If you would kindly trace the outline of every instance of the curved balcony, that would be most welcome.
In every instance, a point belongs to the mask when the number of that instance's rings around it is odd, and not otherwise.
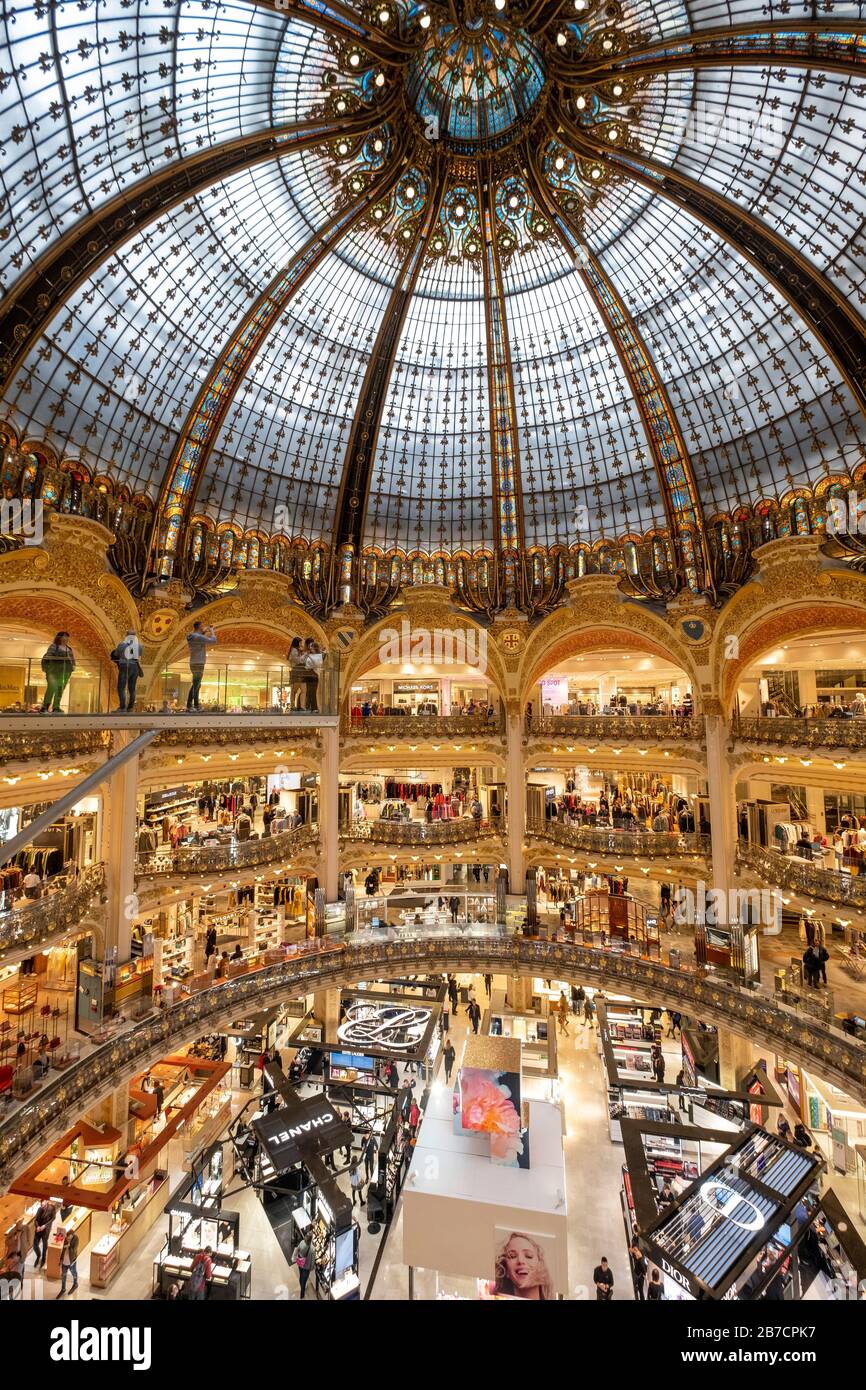
[[[750,716],[735,719],[732,725],[732,736],[735,740],[769,746],[835,750],[839,749],[866,750],[866,718],[791,717],[787,716],[771,718]]]
[[[503,822],[478,821],[468,815],[454,820],[434,822],[373,820],[357,822],[349,826],[341,827],[340,836],[350,840],[363,840],[381,844],[407,846],[437,846],[475,842],[487,835],[503,833],[505,827]]]
[[[242,841],[233,839],[225,845],[199,846],[184,846],[177,849],[137,855],[135,872],[137,879],[183,877],[212,874],[232,870],[239,870],[280,861],[288,855],[316,844],[318,840],[318,827],[306,825],[280,834]]]
[[[76,880],[49,891],[46,896],[36,900],[21,899],[12,907],[0,914],[0,950],[7,965],[11,959],[20,959],[48,946],[73,930],[81,928],[84,921],[104,901],[105,873],[103,864],[97,864],[82,872]]]
[[[414,743],[436,739],[501,736],[503,727],[498,716],[454,714],[450,715],[407,715],[377,715],[344,717],[341,723],[341,733],[344,737],[357,736],[365,738],[405,741]]]
[[[635,858],[709,857],[711,848],[710,836],[692,833],[641,831],[628,831],[617,829],[604,829],[564,824],[556,819],[530,823],[527,827],[527,833],[568,849],[610,855],[620,858],[628,856]]]
[[[278,963],[213,986],[130,1025],[52,1080],[0,1122],[0,1181],[7,1183],[76,1117],[137,1072],[204,1033],[214,1031],[249,1012],[298,995],[368,979],[404,978],[408,973],[489,972],[511,976],[550,977],[603,989],[737,1030],[754,1044],[798,1061],[858,1099],[866,1099],[866,1047],[827,1023],[799,1013],[770,994],[744,988],[683,965],[678,966],[557,940],[546,941],[507,936],[500,927],[476,927],[465,933],[431,934],[412,929],[401,932],[398,939],[370,940],[365,932],[338,946],[323,940],[314,951],[295,950]]]
[[[808,897],[820,899],[837,906],[866,910],[866,876],[854,875],[820,867],[807,861],[790,858],[775,850],[747,845],[741,842],[738,846],[737,859],[739,865],[753,870],[769,886],[798,893]]]
[[[525,736],[556,736],[604,744],[637,741],[671,742],[702,741],[704,733],[703,720],[695,717],[608,715],[587,716],[577,715],[542,715],[525,719]]]
[[[56,758],[79,758],[99,752],[107,752],[109,735],[102,729],[59,730],[49,724],[51,716],[45,716],[37,730],[3,731],[0,735],[0,766],[33,760],[43,763]]]

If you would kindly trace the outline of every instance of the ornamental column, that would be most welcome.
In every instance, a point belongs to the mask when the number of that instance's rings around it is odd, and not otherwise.
[[[523,894],[525,886],[524,845],[526,825],[526,795],[523,750],[523,722],[518,706],[513,702],[509,702],[506,723],[507,742],[506,757],[507,825],[507,858],[509,873],[509,890],[511,894]]]
[[[314,1017],[323,1027],[323,1037],[326,1041],[336,1039],[340,1020],[340,1009],[341,991],[337,989],[327,989],[314,992],[312,1012]]]
[[[726,891],[736,886],[735,876],[737,832],[735,794],[735,777],[730,768],[727,751],[728,735],[727,722],[721,714],[707,713],[704,717],[706,742],[707,772],[710,809],[712,865],[712,887]]]
[[[138,914],[138,900],[135,889],[136,822],[140,756],[131,758],[105,780],[102,793],[103,799],[101,855],[106,868],[106,888],[107,892],[105,949],[116,946],[118,964],[130,960],[132,924]],[[137,736],[137,731],[120,731],[112,734],[111,755],[118,753]]]
[[[339,729],[335,721],[334,726],[321,728],[322,750],[319,781],[319,830],[320,834],[319,883],[324,890],[326,903],[335,903],[338,898],[339,858]]]

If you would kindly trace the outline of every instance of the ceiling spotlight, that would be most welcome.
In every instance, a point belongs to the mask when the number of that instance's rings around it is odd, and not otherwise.
[[[454,215],[458,218],[462,218],[465,214],[465,206],[461,203],[457,203],[454,208]]]
[[[578,110],[584,110],[586,107],[586,98],[582,96],[578,96],[576,100],[576,105]]]
[[[563,31],[559,31],[556,36],[556,42],[559,47],[565,46],[567,39],[567,34]]]
[[[564,157],[560,155],[555,158],[554,162],[554,166],[557,171],[562,171],[565,167],[566,162]]]
[[[383,87],[385,82],[385,78],[384,74],[380,72],[376,74],[375,81],[375,86],[379,88]]]
[[[588,0],[574,0],[574,9],[578,12],[582,12],[586,9],[588,4]]]
[[[388,22],[390,15],[390,11],[386,8],[382,8],[379,12],[379,19],[383,24]]]
[[[358,66],[360,62],[360,56],[356,53],[353,52],[349,58],[349,64],[354,67]]]
[[[494,0],[494,7],[497,11],[501,11],[505,9],[506,0]]]
[[[613,41],[609,38],[605,38],[602,43],[602,47],[604,51],[610,51],[613,46]]]
[[[609,141],[614,142],[618,139],[619,132],[617,128],[613,127],[608,130],[608,137]]]
[[[346,109],[346,104],[345,100],[341,98],[337,101],[336,106],[337,112],[344,112]]]
[[[425,13],[420,17],[420,27],[425,30],[429,28],[431,23],[431,18],[429,14]]]
[[[375,139],[373,146],[375,152],[381,152],[384,147],[383,141],[380,139]]]
[[[416,197],[416,187],[411,183],[405,186],[404,193],[405,197],[411,201]]]
[[[348,153],[349,145],[344,141],[338,145],[338,153],[341,155],[345,155]]]
[[[612,87],[613,95],[618,97],[622,95],[623,89],[622,85],[617,83]]]
[[[508,204],[510,208],[514,209],[518,208],[519,204],[519,197],[515,194],[511,194],[508,199]]]
[[[594,181],[600,179],[602,172],[601,167],[596,166],[591,169],[591,177]]]

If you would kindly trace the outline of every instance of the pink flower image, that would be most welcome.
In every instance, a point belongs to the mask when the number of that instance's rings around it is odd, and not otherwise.
[[[509,1086],[500,1082],[497,1077],[505,1074],[465,1066],[460,1073],[462,1124],[464,1129],[490,1134],[491,1158],[498,1162],[515,1165],[524,1146],[520,1135],[521,1121]]]

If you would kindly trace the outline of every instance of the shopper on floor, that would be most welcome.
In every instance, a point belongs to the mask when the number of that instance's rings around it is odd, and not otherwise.
[[[211,955],[215,953],[216,949],[217,935],[215,927],[211,926],[207,932],[205,946],[205,960],[207,961]]]
[[[200,621],[196,621],[187,637],[191,678],[191,684],[187,702],[187,710],[200,710],[199,696],[206,663],[208,647],[216,643],[217,637],[212,626],[205,628]]]
[[[658,1084],[663,1084],[665,1079],[666,1064],[664,1056],[660,1048],[658,1049],[653,1060],[653,1070],[655,1079]]]
[[[637,1301],[644,1301],[646,1294],[647,1263],[636,1237],[633,1236],[629,1249],[632,1265],[632,1273]]]
[[[793,1139],[795,1144],[805,1149],[812,1147],[812,1139],[802,1122],[799,1121],[794,1124]]]
[[[573,1011],[576,1017],[585,1016],[584,1009],[586,997],[585,991],[582,984],[575,989],[572,985],[572,1001]]]
[[[61,1288],[57,1298],[63,1297],[66,1292],[67,1276],[72,1277],[72,1286],[70,1292],[74,1293],[78,1287],[77,1261],[79,1250],[79,1237],[75,1231],[67,1231],[61,1253]]]
[[[481,1019],[481,1010],[476,1000],[473,999],[468,1006],[468,1013],[473,1032],[476,1036],[479,1030],[479,1026]]]
[[[456,1016],[458,1008],[458,987],[455,979],[452,976],[449,981],[448,990],[452,1011]]]
[[[57,633],[42,657],[41,665],[46,677],[47,689],[39,712],[46,713],[51,708],[53,713],[61,713],[60,702],[76,663],[72,649],[69,643],[69,632],[62,631]]]
[[[47,1254],[47,1248],[56,1212],[55,1204],[47,1200],[42,1201],[36,1211],[34,1228],[33,1247],[35,1259],[35,1267],[40,1268],[44,1266]]]
[[[199,1251],[193,1259],[190,1278],[189,1297],[191,1301],[203,1301],[207,1298],[208,1288],[213,1276],[212,1248],[209,1244],[204,1251]]]
[[[29,900],[34,900],[39,899],[42,895],[42,879],[32,868],[24,877],[22,881],[23,896]]]
[[[413,1095],[409,1111],[409,1125],[410,1131],[413,1136],[417,1133],[418,1125],[420,1121],[421,1112],[416,1099]]]
[[[584,1001],[583,1011],[584,1013],[584,1026],[589,1025],[589,1027],[594,1027],[594,1008],[592,1000],[587,996]]]
[[[647,1301],[664,1301],[664,1293],[659,1270],[655,1268],[651,1272],[650,1282],[646,1294]]]
[[[23,1288],[24,1263],[20,1251],[13,1249],[7,1254],[0,1279],[0,1299],[6,1299],[13,1300],[21,1297]]]
[[[142,645],[133,629],[129,629],[120,643],[111,653],[111,660],[116,664],[117,676],[118,712],[131,712],[134,707],[137,681],[143,674],[141,663]]]
[[[363,1178],[357,1158],[352,1161],[350,1172],[350,1182],[352,1190],[352,1207],[357,1203],[363,1206]]]
[[[458,920],[459,910],[459,901],[458,897],[453,895],[449,900],[449,908],[451,915],[451,919],[452,923],[456,924]],[[456,1003],[454,1007],[456,1008]]]
[[[306,1286],[311,1272],[313,1259],[309,1242],[305,1237],[296,1248],[294,1262],[298,1270],[300,1295],[301,1300],[305,1297]]]
[[[560,1034],[569,1035],[568,1020],[569,1022],[570,1011],[569,1004],[563,992],[553,1008],[558,1015],[559,1029]]]
[[[614,1279],[613,1274],[609,1267],[606,1257],[602,1257],[600,1263],[594,1270],[593,1279],[596,1289],[596,1301],[610,1301],[613,1296]]]
[[[377,1152],[377,1144],[375,1132],[371,1130],[364,1146],[363,1154],[366,1179],[368,1183],[372,1180],[372,1176],[376,1160]]]
[[[485,973],[483,977],[487,999],[490,1000],[492,993],[492,974]]]
[[[788,1120],[784,1115],[780,1114],[777,1121],[777,1132],[780,1139],[787,1142],[791,1142],[791,1127]]]
[[[443,1036],[449,1032],[450,1020],[450,1015],[449,1008],[447,1003],[443,1003],[440,1019],[440,1031]]]
[[[443,1056],[446,1084],[450,1084],[451,1075],[456,1055],[456,1051],[449,1037],[446,1043]]]
[[[660,1208],[663,1209],[674,1204],[676,1199],[672,1187],[670,1177],[664,1177],[662,1189],[657,1200]]]
[[[158,1118],[162,1112],[164,1101],[164,1088],[162,1083],[159,1079],[155,1079],[153,1086],[153,1092],[156,1102],[156,1117]]]

